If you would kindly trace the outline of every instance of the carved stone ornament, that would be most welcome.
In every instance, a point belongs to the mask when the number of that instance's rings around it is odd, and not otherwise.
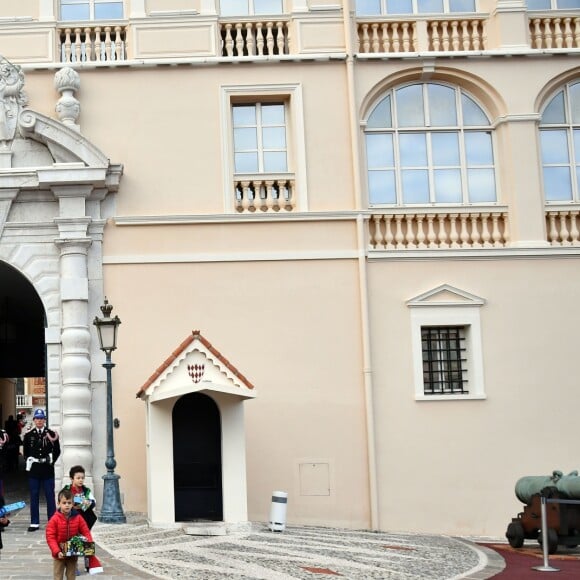
[[[55,74],[54,83],[55,88],[61,93],[61,97],[58,101],[56,107],[56,111],[61,121],[66,124],[78,130],[76,123],[80,113],[80,103],[73,94],[80,89],[80,78],[77,72],[69,67],[64,67]]]
[[[17,121],[20,111],[27,103],[27,98],[23,90],[24,84],[24,73],[20,67],[11,63],[3,57],[0,57],[0,148],[6,149],[8,146],[8,142],[14,140],[17,125]]]

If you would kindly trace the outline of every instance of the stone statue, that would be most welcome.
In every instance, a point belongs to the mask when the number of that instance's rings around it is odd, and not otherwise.
[[[20,109],[26,105],[27,99],[23,90],[24,84],[24,73],[20,67],[9,62],[4,57],[0,57],[0,149],[8,149],[8,142],[14,140],[17,124],[18,116]]]

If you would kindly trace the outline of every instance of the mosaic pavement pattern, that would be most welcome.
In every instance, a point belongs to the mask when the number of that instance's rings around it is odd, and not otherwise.
[[[409,534],[395,534],[290,526],[282,533],[270,532],[264,524],[253,524],[251,532],[224,536],[198,536],[186,535],[180,530],[162,530],[149,528],[146,524],[109,525],[100,523],[93,531],[96,541],[116,559],[159,578],[213,580],[233,579],[242,580],[291,580],[335,578],[358,580],[449,580],[463,578],[485,578],[489,574],[480,575],[489,563],[485,550],[471,543],[450,537]]]

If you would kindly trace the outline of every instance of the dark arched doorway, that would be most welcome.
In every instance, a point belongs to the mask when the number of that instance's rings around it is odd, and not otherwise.
[[[26,484],[22,459],[20,452],[22,422],[17,422],[20,417],[30,425],[32,411],[35,406],[46,408],[46,370],[45,315],[43,304],[32,283],[15,268],[0,260],[0,426],[9,431],[10,439],[0,455],[0,471],[3,475],[6,497],[23,497],[23,488]]]
[[[202,520],[221,521],[223,517],[221,453],[221,423],[219,410],[215,402],[208,396],[197,393],[191,393],[180,398],[175,405],[172,413],[173,429],[173,453],[175,508],[175,521],[191,521]]]

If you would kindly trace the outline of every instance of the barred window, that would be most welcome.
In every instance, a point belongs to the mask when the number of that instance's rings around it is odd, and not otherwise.
[[[458,394],[468,394],[465,337],[465,326],[438,326],[436,327],[421,327],[424,391],[425,395]]]

